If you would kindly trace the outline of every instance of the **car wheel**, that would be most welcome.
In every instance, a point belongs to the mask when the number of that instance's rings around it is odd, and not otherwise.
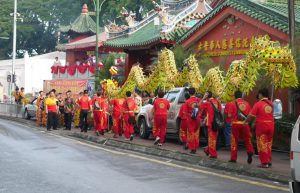
[[[29,119],[30,121],[31,117],[28,112],[26,108],[25,110],[24,115],[24,119],[25,117],[28,121]]]
[[[180,121],[181,123],[180,119],[177,119],[176,123],[177,135],[177,140],[179,144],[183,144],[183,142],[180,135]]]
[[[148,139],[150,135],[149,129],[146,122],[145,118],[141,118],[139,122],[139,133],[140,137],[144,139]]]
[[[300,182],[295,182],[294,185],[294,192],[296,193],[300,193]]]

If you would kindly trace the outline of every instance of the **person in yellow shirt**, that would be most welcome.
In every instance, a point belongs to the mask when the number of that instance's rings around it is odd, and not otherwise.
[[[47,115],[47,131],[50,131],[53,126],[53,130],[57,130],[58,124],[58,100],[56,98],[54,90],[51,90],[49,94],[49,96],[45,101],[45,111]]]

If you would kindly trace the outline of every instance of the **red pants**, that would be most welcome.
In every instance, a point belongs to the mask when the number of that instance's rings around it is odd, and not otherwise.
[[[195,119],[187,119],[188,124],[187,135],[187,140],[188,148],[191,150],[197,150],[197,149],[199,146],[200,125],[200,121],[199,119],[193,120]]]
[[[218,131],[216,131],[216,132],[212,130],[212,125],[208,126],[208,146],[205,150],[205,152],[211,156],[212,157],[213,157],[217,158],[216,143],[217,143]]]
[[[113,131],[115,135],[121,135],[122,133],[122,114],[120,113],[113,113],[112,120],[113,118]]]
[[[104,131],[103,132],[107,129],[108,129],[108,114],[106,112],[102,111],[100,111],[100,131]]]
[[[188,122],[187,119],[181,119],[180,128],[180,138],[183,143],[186,143],[187,141],[187,136],[188,124],[187,126]]]
[[[256,135],[257,145],[259,156],[262,165],[263,164],[267,164],[272,162],[272,146],[274,131],[274,122],[258,122],[257,120],[256,125]]]
[[[125,114],[124,117],[125,130],[124,131],[125,138],[129,139],[130,137],[134,132],[134,125],[130,124],[129,123],[129,115]]]
[[[154,138],[159,137],[160,139],[160,143],[164,143],[165,141],[166,132],[167,124],[167,115],[155,115],[154,118],[154,123],[153,134]]]
[[[101,131],[100,123],[101,113],[100,111],[93,111],[94,117],[94,127],[96,132],[99,131],[97,132]]]
[[[238,144],[239,137],[242,138],[246,147],[246,150],[248,154],[252,153],[252,155],[254,151],[253,146],[251,141],[251,137],[252,137],[250,128],[247,123],[244,125],[243,123],[235,124],[233,122],[232,126],[231,141],[231,160],[237,160],[237,156]]]

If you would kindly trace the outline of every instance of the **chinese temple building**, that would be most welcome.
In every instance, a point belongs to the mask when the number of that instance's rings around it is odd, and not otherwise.
[[[151,65],[157,57],[160,50],[164,47],[172,47],[180,37],[184,35],[188,30],[200,20],[206,16],[212,9],[206,1],[192,0],[183,0],[179,1],[167,0],[161,0],[161,5],[155,3],[155,9],[148,14],[148,16],[139,22],[135,22],[126,9],[123,14],[128,24],[128,26],[122,28],[117,31],[112,30],[112,26],[105,27],[108,34],[108,39],[103,44],[103,49],[109,50],[112,49],[122,50],[123,52],[127,53],[126,74],[128,74],[132,66],[137,63],[140,63],[145,70],[145,74],[150,73]]]
[[[243,1],[239,0],[225,0],[219,4],[201,20],[182,36],[177,43],[182,45],[186,49],[191,48],[195,48],[195,53],[205,55],[209,57],[217,64],[224,65],[226,70],[233,60],[242,59],[247,51],[249,50],[251,41],[256,37],[268,35],[273,41],[277,41],[286,46],[289,42],[288,6],[287,3],[279,3],[275,1],[262,1],[247,0]],[[275,98],[280,98],[283,103],[283,109],[286,113],[288,109],[288,94],[287,89],[280,89],[274,94]],[[296,27],[296,31],[300,33],[300,12],[295,11]],[[248,98],[253,105],[256,100],[254,94],[255,94],[255,90]],[[299,2],[297,2],[295,10],[299,10],[300,6]],[[299,102],[296,109],[300,110]],[[298,94],[294,93],[292,98]]]

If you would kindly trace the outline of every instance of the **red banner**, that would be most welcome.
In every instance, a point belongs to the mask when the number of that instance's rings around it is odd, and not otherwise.
[[[70,76],[73,76],[76,72],[77,66],[68,66],[67,71]]]
[[[78,71],[82,74],[84,74],[86,71],[88,67],[89,66],[77,66]]]
[[[67,67],[65,66],[60,66],[59,68],[59,72],[60,74],[64,74],[66,71]]]
[[[57,93],[64,93],[69,90],[71,90],[73,94],[73,95],[77,95],[79,92],[83,92],[83,90],[87,89],[87,80],[45,80],[44,83],[44,92],[48,92],[53,89],[55,89]]]
[[[51,73],[56,74],[58,74],[58,66],[52,66],[51,69]]]

